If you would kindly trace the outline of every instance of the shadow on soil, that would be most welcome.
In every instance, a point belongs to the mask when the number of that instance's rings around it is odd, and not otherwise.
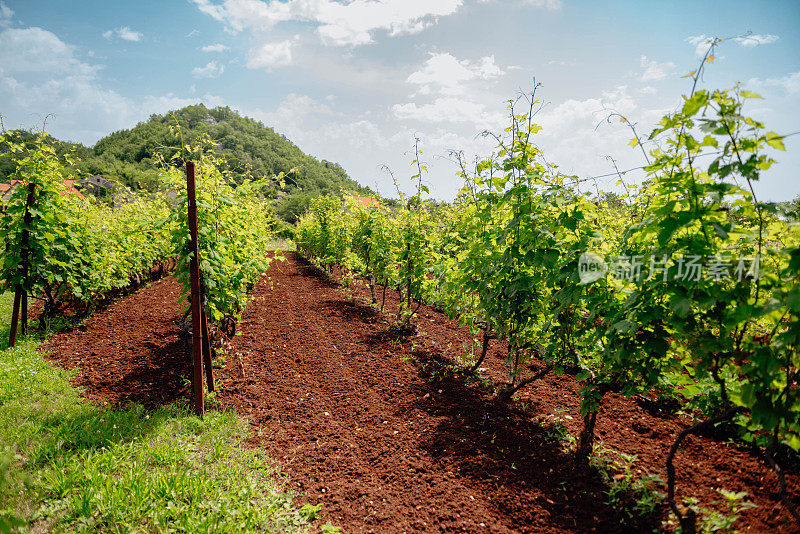
[[[289,276],[296,276],[313,278],[321,284],[330,288],[336,288],[340,287],[333,277],[334,273],[329,273],[322,270],[313,264],[308,260],[302,256],[296,253],[291,253],[292,258],[301,268],[299,272],[290,274]]]
[[[374,308],[346,300],[327,300],[320,303],[335,316],[340,317],[347,321],[352,321],[361,322],[369,324],[374,324],[380,318],[380,314]]]
[[[365,304],[337,300],[324,303],[345,321],[375,324],[361,340],[376,355],[403,346],[403,352],[415,362],[426,384],[415,386],[418,399],[412,406],[442,421],[432,435],[426,437],[420,445],[444,466],[456,464],[460,477],[470,479],[475,487],[486,494],[498,517],[504,518],[510,528],[538,526],[574,532],[596,532],[653,531],[657,526],[655,518],[642,518],[616,510],[606,504],[606,487],[594,469],[564,450],[563,435],[546,423],[538,424],[517,407],[497,401],[491,387],[453,372],[453,362],[440,354],[412,349],[411,337],[389,329],[376,310]],[[301,259],[302,275],[315,277],[327,285],[335,285],[328,276]]]
[[[547,524],[568,531],[620,532],[625,530],[652,531],[658,526],[653,519],[635,517],[615,510],[606,504],[605,486],[595,470],[564,451],[563,436],[551,425],[534,423],[523,411],[511,404],[502,403],[486,393],[487,389],[452,372],[452,362],[440,355],[424,351],[414,351],[413,356],[427,385],[418,389],[421,397],[415,406],[438,418],[444,418],[434,434],[421,445],[434,457],[458,466],[460,476],[469,478],[485,492],[490,493],[499,517],[508,517],[509,526]]]
[[[191,371],[190,358],[187,354],[184,342],[179,339],[164,346],[158,346],[153,343],[147,343],[154,356],[147,365],[138,366],[121,375],[115,383],[109,384],[108,388],[117,391],[130,391],[127,395],[121,397],[118,403],[123,404],[130,402],[138,403],[149,409],[154,409],[162,405],[171,403],[180,398],[186,398],[188,392],[186,384],[189,379]]]
[[[74,380],[74,384],[86,388],[90,398],[99,398],[118,408],[124,408],[131,403],[141,406],[148,410],[154,410],[182,398],[188,398],[189,390],[188,384],[191,373],[191,357],[182,339],[177,318],[172,318],[176,329],[163,335],[161,343],[139,340],[126,346],[124,342],[114,347],[118,353],[113,362],[107,362],[115,371],[111,373],[82,372]],[[86,332],[88,327],[81,322],[88,316],[74,316],[60,326],[54,335],[67,335],[74,332]],[[102,313],[112,304],[145,288],[144,284],[138,287],[116,295],[116,300],[108,298],[93,309],[90,315]],[[69,367],[77,365],[73,359],[61,363]],[[137,328],[137,325],[127,325],[123,328]]]

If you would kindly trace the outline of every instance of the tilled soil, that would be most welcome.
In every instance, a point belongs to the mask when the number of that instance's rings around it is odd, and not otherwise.
[[[370,292],[361,281],[343,290],[300,257],[290,252],[284,262],[274,262],[268,277],[258,285],[217,375],[220,401],[235,408],[251,422],[253,444],[265,448],[312,503],[324,503],[325,519],[354,532],[649,532],[656,524],[645,524],[607,505],[606,489],[596,472],[564,453],[554,421],[561,421],[574,436],[579,432],[578,383],[568,375],[552,375],[525,388],[509,406],[495,401],[491,386],[507,379],[503,347],[494,343],[481,374],[483,379],[467,381],[444,371],[464,350],[464,342],[471,339],[465,329],[430,307],[420,307],[417,336],[401,336],[388,330],[398,297],[390,291],[385,315],[364,304]],[[47,344],[55,361],[82,369],[77,381],[92,399],[114,402],[135,401],[153,405],[186,395],[187,361],[178,331],[179,285],[170,277],[145,288],[99,313],[77,330],[56,336]],[[778,498],[776,476],[748,452],[705,437],[689,437],[677,459],[679,494],[697,497],[705,505],[722,499],[717,490],[746,491],[758,507],[742,512],[737,529],[755,532],[792,532]],[[608,394],[603,401],[596,434],[605,447],[639,457],[632,467],[635,475],[656,474],[665,479],[664,460],[671,440],[688,422],[669,415],[650,414],[631,400]],[[788,482],[794,496],[800,492],[800,477],[791,472]]]
[[[177,302],[182,293],[180,284],[171,277],[166,277],[147,286],[127,297],[111,304],[86,320],[79,326],[53,336],[45,345],[45,351],[62,366],[81,370],[72,383],[82,388],[89,399],[105,403],[118,404],[133,402],[152,408],[187,395],[189,390],[185,383],[189,376],[190,365],[180,334],[179,317],[183,306]]]

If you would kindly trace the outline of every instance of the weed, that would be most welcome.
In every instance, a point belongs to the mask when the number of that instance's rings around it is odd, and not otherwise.
[[[724,513],[717,510],[699,506],[699,501],[695,498],[688,498],[684,500],[685,507],[693,511],[700,520],[697,531],[701,534],[721,533],[726,534],[732,534],[736,532],[734,526],[742,511],[757,507],[754,503],[744,500],[748,492],[733,492],[721,488],[717,490],[724,499],[717,501],[713,504],[722,504],[728,513]],[[671,526],[675,523],[674,516],[664,523],[664,527]],[[683,532],[680,526],[676,526],[675,533]]]
[[[573,418],[567,413],[565,408],[556,408],[553,414],[548,416],[542,423],[549,426],[546,436],[547,440],[551,443],[561,445],[563,452],[568,453],[573,447],[576,441],[575,437],[570,433],[565,422]],[[524,405],[523,410],[528,408]]]
[[[595,446],[589,463],[597,469],[604,481],[608,487],[606,494],[608,504],[613,508],[623,513],[629,519],[653,516],[665,496],[659,489],[664,487],[664,482],[659,476],[649,474],[639,475],[633,471],[633,465],[637,459],[635,455],[629,455],[600,444]]]
[[[348,288],[356,281],[357,277],[356,273],[354,271],[348,270],[347,273],[342,276],[340,280],[341,287]]]
[[[462,341],[462,347],[463,351],[456,357],[456,364],[463,369],[469,369],[474,365],[476,360],[475,355],[475,351],[480,349],[480,342],[473,338]]]
[[[215,356],[212,362],[212,368],[219,369],[223,368],[229,356],[231,347],[230,344],[222,340],[216,348],[211,353]]]

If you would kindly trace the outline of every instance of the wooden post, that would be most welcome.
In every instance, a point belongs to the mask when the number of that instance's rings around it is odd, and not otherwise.
[[[17,333],[19,312],[21,296],[21,286],[17,285],[15,289],[15,294],[12,312],[12,317],[10,330],[8,348],[14,347]]]
[[[205,306],[201,306],[202,343],[203,353],[203,358],[205,369],[207,387],[209,391],[215,391],[215,386],[213,376],[213,370],[211,358],[210,341],[206,311]]]
[[[23,289],[21,295],[21,320],[20,331],[23,336],[27,335],[28,315],[28,296],[27,291]],[[23,279],[27,279],[26,275]]]
[[[202,355],[203,351],[201,317],[201,300],[199,270],[199,256],[197,222],[196,190],[195,183],[195,167],[193,162],[186,163],[188,213],[188,223],[191,239],[192,255],[190,263],[191,314],[192,318],[192,381],[193,397],[195,413],[202,418],[204,414],[203,368],[203,360]]]
[[[28,192],[25,209],[23,217],[23,228],[21,232],[20,252],[21,256],[22,283],[17,285],[15,289],[15,295],[9,339],[9,349],[15,345],[20,313],[20,304],[22,308],[22,325],[21,332],[23,335],[27,333],[27,294],[24,286],[27,282],[29,270],[29,228],[32,218],[29,208],[33,205],[36,185],[32,182],[29,183]]]

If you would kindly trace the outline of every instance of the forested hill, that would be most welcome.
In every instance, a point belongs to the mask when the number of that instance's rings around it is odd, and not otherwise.
[[[234,175],[250,171],[256,176],[275,175],[281,172],[289,174],[293,170],[287,183],[291,186],[292,182],[303,190],[325,192],[336,189],[365,190],[360,185],[348,177],[346,172],[337,164],[318,160],[305,154],[287,138],[254,119],[243,117],[226,106],[210,109],[201,104],[190,106],[162,115],[152,115],[148,121],[139,124],[132,129],[115,132],[98,141],[94,148],[95,154],[127,162],[151,162],[155,153],[163,147],[176,146],[177,139],[171,129],[179,124],[186,144],[192,143],[203,134],[208,134],[226,158]]]
[[[275,205],[280,215],[292,222],[296,214],[302,211],[310,198],[320,194],[344,192],[368,194],[369,190],[350,178],[340,165],[306,155],[287,138],[254,119],[244,117],[227,107],[210,109],[201,104],[187,107],[161,115],[154,115],[130,129],[115,132],[99,140],[93,148],[53,140],[59,153],[72,152],[74,159],[72,166],[79,175],[101,174],[135,189],[152,189],[158,186],[157,152],[170,156],[181,143],[175,132],[179,126],[185,145],[191,144],[206,133],[226,159],[229,168],[235,177],[242,179],[248,174],[258,178],[285,173],[282,200]],[[13,169],[12,163],[6,160],[0,166],[0,180],[7,180],[7,176]],[[11,132],[13,136],[34,137],[26,132]]]

